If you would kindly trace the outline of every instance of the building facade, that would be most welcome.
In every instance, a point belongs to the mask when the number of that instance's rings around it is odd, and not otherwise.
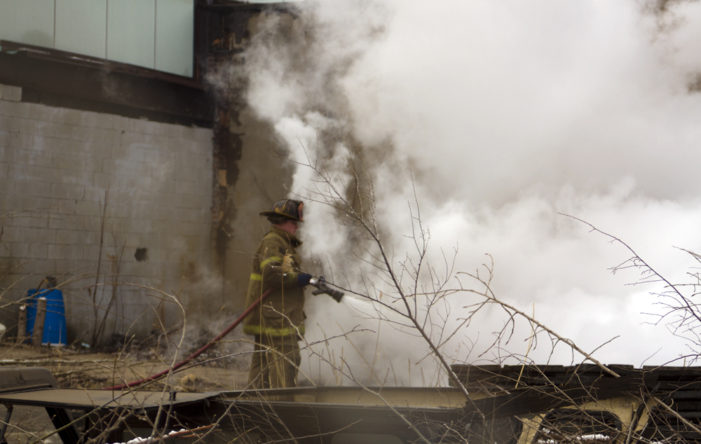
[[[269,205],[267,195],[277,196],[283,189],[281,184],[271,184],[261,192],[250,187],[269,164],[267,129],[249,118],[236,90],[224,95],[206,82],[208,73],[227,63],[234,66],[247,37],[250,20],[268,6],[229,2],[182,0],[30,0],[23,2],[0,1],[0,320],[12,334],[21,304],[30,289],[47,286],[46,276],[54,277],[63,292],[69,343],[104,344],[116,337],[146,337],[179,329],[186,316],[188,325],[223,323],[241,310],[253,241],[262,229],[252,214]]]

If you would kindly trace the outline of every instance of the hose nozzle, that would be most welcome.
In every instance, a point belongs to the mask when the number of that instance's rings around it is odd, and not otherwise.
[[[340,302],[342,300],[344,293],[338,290],[329,287],[326,282],[325,278],[322,276],[317,277],[312,277],[309,282],[310,286],[311,285],[317,288],[311,292],[315,295],[322,294],[326,294],[332,297],[336,302]]]

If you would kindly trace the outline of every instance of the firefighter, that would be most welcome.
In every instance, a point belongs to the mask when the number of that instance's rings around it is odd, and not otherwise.
[[[259,215],[266,216],[271,225],[269,232],[264,236],[254,256],[245,305],[250,306],[266,291],[270,289],[270,293],[265,299],[247,318],[244,324],[244,332],[255,337],[255,346],[249,374],[249,385],[253,388],[295,387],[295,381],[300,360],[300,351],[298,343],[304,333],[304,287],[308,285],[312,276],[300,270],[300,260],[296,251],[302,242],[295,236],[299,225],[303,220],[303,202],[297,200],[285,199],[274,203],[271,211],[264,211]]]

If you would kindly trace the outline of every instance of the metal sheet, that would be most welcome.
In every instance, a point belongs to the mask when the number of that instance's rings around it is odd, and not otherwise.
[[[136,391],[116,392],[101,390],[55,389],[47,389],[25,392],[0,394],[0,403],[20,405],[66,408],[87,410],[99,408],[108,409],[120,408],[135,409],[150,409],[162,406],[176,406],[199,402],[217,396],[217,392],[195,393],[176,393],[174,400],[170,398],[170,393],[158,392]]]
[[[244,400],[284,401],[309,404],[339,404],[351,406],[382,406],[425,408],[461,408],[465,406],[467,398],[459,389],[440,387],[369,387],[365,388],[355,387],[301,387],[286,389],[272,389],[223,392],[221,398],[229,401]]]

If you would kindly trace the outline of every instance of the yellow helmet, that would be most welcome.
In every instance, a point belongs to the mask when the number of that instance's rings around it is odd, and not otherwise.
[[[299,222],[303,222],[303,208],[304,204],[302,201],[289,199],[283,199],[285,200],[280,200],[274,203],[271,211],[264,211],[259,214],[263,216],[279,216]]]

